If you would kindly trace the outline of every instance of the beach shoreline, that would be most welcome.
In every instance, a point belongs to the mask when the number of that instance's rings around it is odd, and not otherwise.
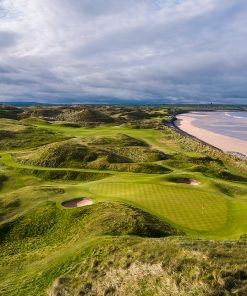
[[[192,115],[196,113],[189,113],[181,114],[176,116],[176,120],[174,122],[175,127],[182,131],[190,136],[194,137],[203,142],[223,151],[223,152],[231,154],[237,157],[243,158],[247,158],[247,142],[239,139],[227,136],[204,129],[200,127],[197,127],[194,123],[196,118]]]

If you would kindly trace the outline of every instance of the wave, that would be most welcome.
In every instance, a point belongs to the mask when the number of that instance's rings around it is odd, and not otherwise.
[[[227,112],[223,113],[227,116],[234,118],[241,119],[246,119],[247,121],[247,111],[246,114],[245,112],[246,116],[238,116],[231,114]]]

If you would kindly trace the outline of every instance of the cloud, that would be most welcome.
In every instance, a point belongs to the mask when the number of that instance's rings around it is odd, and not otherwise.
[[[15,46],[15,45],[17,42],[16,37],[17,37],[15,33],[6,31],[0,31],[0,49],[3,50],[6,48]]]
[[[246,64],[247,44],[246,40],[247,22],[247,2],[243,0],[221,2],[212,0],[103,0],[70,0],[41,0],[1,0],[0,5],[0,101],[36,100],[42,102],[121,102],[125,101],[148,102],[207,102],[211,101],[241,103],[247,102],[246,79],[247,75]]]

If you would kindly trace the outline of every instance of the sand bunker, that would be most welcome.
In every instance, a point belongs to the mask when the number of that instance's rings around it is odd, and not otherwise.
[[[87,198],[78,198],[76,199],[75,199],[63,202],[62,205],[65,207],[72,208],[81,207],[93,204],[93,201],[91,199]]]
[[[200,185],[200,182],[194,179],[184,178],[178,178],[174,181],[177,183],[190,184],[188,185],[196,186]]]

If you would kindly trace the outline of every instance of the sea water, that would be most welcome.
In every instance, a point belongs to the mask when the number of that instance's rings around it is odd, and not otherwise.
[[[245,112],[196,112],[190,115],[194,118],[193,125],[206,130],[226,136],[242,140],[247,141],[247,111]]]
[[[225,112],[225,115],[230,117],[242,119],[243,117],[243,119],[247,119],[247,111],[243,112]]]

